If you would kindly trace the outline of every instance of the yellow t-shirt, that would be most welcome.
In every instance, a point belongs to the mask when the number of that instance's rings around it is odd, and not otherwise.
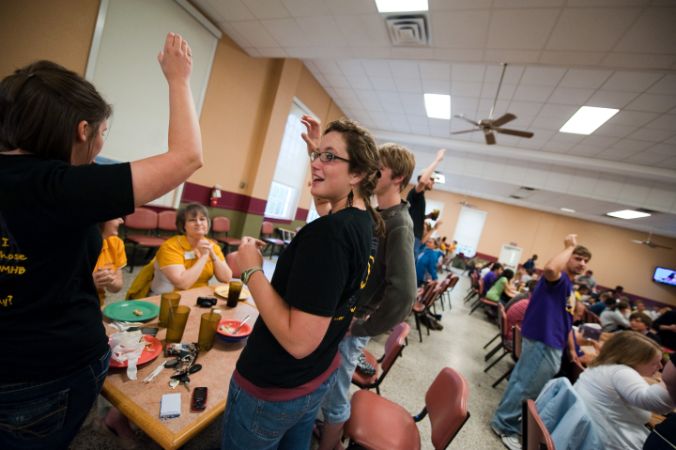
[[[113,235],[103,240],[102,249],[96,264],[94,271],[105,268],[113,268],[118,271],[127,265],[127,260],[124,243],[119,237]],[[99,288],[98,292],[101,306],[103,305],[106,296],[105,294],[105,290]]]
[[[156,258],[156,268],[160,269],[167,266],[174,265],[182,265],[187,269],[191,268],[198,260],[197,256],[186,237],[182,235],[178,235],[168,239],[162,244],[157,253]],[[200,275],[191,288],[202,287],[207,286],[209,281],[214,273],[213,261],[209,257]],[[161,270],[156,270],[151,290],[156,294],[158,293],[171,292],[166,288],[171,284],[161,272]],[[224,261],[225,259],[220,247],[214,240],[209,239],[213,246],[214,251],[220,260]]]

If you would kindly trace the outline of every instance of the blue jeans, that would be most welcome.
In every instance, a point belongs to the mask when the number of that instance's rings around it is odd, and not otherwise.
[[[278,449],[301,450],[310,448],[312,430],[317,413],[323,398],[330,387],[334,384],[336,376],[335,371],[319,388],[308,394],[292,400],[273,402],[259,399],[249,394],[237,384],[234,378],[231,379],[224,418],[223,431],[221,446],[222,450],[257,450]]]
[[[528,339],[524,337],[522,341],[522,353],[509,378],[509,383],[501,401],[490,424],[504,435],[521,435],[521,424],[522,402],[526,399],[536,399],[545,384],[557,374],[560,368],[562,356],[562,351],[548,346],[541,342]]]
[[[341,365],[336,372],[336,382],[327,393],[323,400],[321,407],[324,419],[327,423],[334,424],[346,422],[350,416],[350,405],[349,390],[353,374],[356,367],[358,358],[364,347],[368,344],[370,337],[345,336],[339,345],[342,361]]]
[[[79,371],[64,377],[46,382],[25,382],[6,384],[0,384],[0,449],[66,449],[78,432],[99,394],[106,376],[111,353],[109,349],[105,354],[95,360]]]
[[[417,260],[423,249],[423,244],[421,240],[415,236],[414,241],[414,261],[418,262],[417,261]]]

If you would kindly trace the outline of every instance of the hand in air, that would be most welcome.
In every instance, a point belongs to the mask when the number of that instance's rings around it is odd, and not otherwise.
[[[158,54],[158,60],[165,76],[168,82],[177,81],[188,81],[192,70],[192,52],[190,47],[187,42],[181,35],[169,32],[166,38],[163,50]]]
[[[308,147],[308,152],[312,151],[316,151],[319,149],[321,137],[321,125],[319,121],[311,116],[307,115],[303,115],[301,118],[301,123],[306,127],[307,131],[306,133],[302,133],[301,136],[306,143]]]
[[[567,248],[573,247],[577,246],[577,234],[570,234],[565,237],[564,242],[564,247]]]

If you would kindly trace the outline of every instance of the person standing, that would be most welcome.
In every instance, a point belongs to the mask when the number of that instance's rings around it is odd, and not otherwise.
[[[592,253],[585,247],[577,244],[577,235],[571,234],[564,239],[564,250],[547,262],[544,268],[544,273],[535,288],[522,323],[522,353],[510,377],[508,386],[490,424],[492,428],[501,438],[504,445],[510,449],[522,449],[518,437],[521,432],[521,413],[523,400],[536,398],[546,383],[558,373],[561,365],[563,351],[568,347],[573,361],[579,361],[572,340],[572,315],[575,305],[572,281],[576,275],[583,273]]]
[[[407,186],[415,165],[414,155],[405,148],[396,144],[384,144],[379,150],[381,176],[375,190],[378,203],[377,209],[385,223],[385,237],[380,240],[371,277],[360,297],[356,316],[349,333],[341,342],[339,348],[342,358],[342,364],[337,373],[337,380],[324,399],[322,409],[325,422],[322,432],[319,450],[331,450],[338,444],[344,424],[350,416],[349,386],[360,354],[372,337],[386,332],[405,319],[410,312],[416,293],[415,269],[413,257],[413,225],[409,215],[407,202],[401,199],[401,191]]]
[[[407,196],[407,200],[410,206],[409,211],[413,224],[414,235],[415,239],[414,244],[414,254],[416,259],[420,252],[423,241],[424,228],[426,203],[425,196],[425,192],[432,190],[434,184],[434,180],[432,176],[436,168],[443,159],[446,149],[440,149],[437,153],[435,160],[418,176],[417,183],[409,192]]]

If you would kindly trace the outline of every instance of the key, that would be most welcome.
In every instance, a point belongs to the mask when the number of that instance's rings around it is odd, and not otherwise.
[[[176,378],[172,378],[169,382],[169,386],[171,389],[175,389],[178,385],[180,382],[180,380]]]

